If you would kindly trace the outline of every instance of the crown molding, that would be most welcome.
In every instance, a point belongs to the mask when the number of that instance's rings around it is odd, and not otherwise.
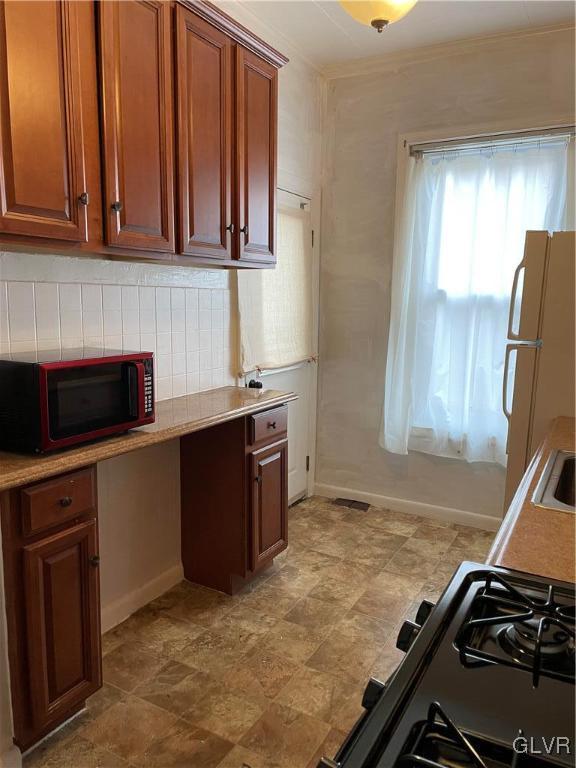
[[[224,11],[219,0],[212,0],[211,4],[220,10],[224,14],[251,30],[256,30],[258,37],[268,44],[268,40],[281,47],[288,55],[290,61],[296,60],[315,72],[319,76],[324,77],[322,69],[317,63],[313,62],[301,47],[277,28],[265,22],[250,8],[246,6],[242,0],[228,0],[226,11]],[[183,3],[187,0],[178,0]]]
[[[279,68],[288,63],[289,59],[235,19],[209,0],[179,0],[180,4],[186,7],[205,20],[274,66]]]
[[[435,45],[400,51],[380,56],[367,58],[322,68],[322,74],[329,80],[387,72],[396,69],[401,66],[420,63],[470,52],[483,47],[502,42],[569,31],[576,32],[576,26],[570,23],[545,26],[525,28],[515,31],[460,39],[455,41]]]

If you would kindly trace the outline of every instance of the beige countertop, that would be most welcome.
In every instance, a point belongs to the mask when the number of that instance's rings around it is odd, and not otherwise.
[[[0,491],[39,480],[171,439],[297,399],[297,394],[273,390],[232,387],[223,387],[156,403],[156,421],[152,424],[144,426],[126,433],[69,449],[41,455],[29,455],[0,452]]]
[[[489,564],[501,566],[564,581],[575,581],[576,515],[535,506],[531,500],[536,486],[551,452],[555,450],[575,450],[575,419],[561,417],[555,420],[546,438],[529,467],[518,489],[493,545],[487,560]]]

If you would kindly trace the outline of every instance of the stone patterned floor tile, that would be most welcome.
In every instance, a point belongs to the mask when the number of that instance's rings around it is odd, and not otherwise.
[[[313,629],[291,622],[280,620],[275,625],[267,634],[259,645],[260,649],[285,658],[297,663],[304,663],[326,638],[329,632],[329,628]]]
[[[367,682],[369,671],[374,664],[380,651],[380,646],[374,641],[364,641],[352,640],[336,634],[324,641],[306,663],[306,666],[319,671],[337,675],[344,675],[349,674],[357,680]]]
[[[229,752],[222,762],[218,764],[217,768],[285,768],[285,764],[272,760],[268,757],[259,754],[253,751],[237,745]]]
[[[291,596],[298,598],[305,596],[320,583],[320,575],[301,570],[291,565],[287,565],[272,577],[268,583],[272,587],[279,587],[285,592]]]
[[[271,585],[267,582],[259,591],[251,593],[242,599],[242,603],[243,607],[248,608],[266,615],[274,616],[281,619],[288,611],[292,609],[299,599],[282,588]]]
[[[259,704],[253,700],[229,690],[226,685],[220,685],[201,698],[189,709],[185,711],[182,719],[198,727],[211,732],[222,738],[235,743],[255,724],[262,715],[266,707]]]
[[[350,608],[357,601],[364,591],[364,585],[339,579],[328,578],[324,578],[308,593],[308,597],[317,599],[340,606],[343,608]]]
[[[278,620],[275,616],[271,616],[255,610],[248,604],[240,603],[229,612],[217,619],[212,626],[213,631],[232,638],[239,644],[243,644],[246,638],[251,638],[254,636],[262,636],[268,633],[274,626]]]
[[[274,699],[292,678],[299,668],[298,664],[286,658],[262,649],[259,645],[243,657],[242,665],[231,670],[224,679],[227,684],[237,691],[243,691],[246,697],[261,704],[268,704],[270,700]]]
[[[235,665],[240,664],[242,658],[259,639],[259,635],[253,635],[245,638],[240,646],[233,637],[225,636],[211,630],[207,630],[184,647],[179,657],[179,661],[201,671],[220,677],[230,670]]]
[[[212,733],[179,720],[165,733],[150,744],[135,765],[139,768],[216,768],[233,747],[232,743]]]
[[[154,705],[135,697],[128,697],[126,700],[116,703],[83,729],[79,735],[100,747],[115,753],[129,762],[138,761],[153,741],[163,735],[177,720],[176,716]]]
[[[305,597],[300,599],[292,609],[284,616],[285,620],[313,629],[319,630],[330,627],[337,623],[341,616],[341,611],[336,603],[332,602],[328,602],[312,597]]]
[[[105,656],[103,660],[103,677],[104,681],[126,692],[130,692],[140,683],[154,676],[166,663],[165,659],[149,652],[145,644],[137,640],[130,640],[117,647]]]
[[[152,678],[136,687],[133,695],[145,700],[180,717],[192,707],[211,690],[221,687],[219,681],[205,673],[201,672],[179,662],[171,661],[165,666]]]
[[[241,740],[241,745],[259,754],[270,762],[276,761],[284,768],[305,768],[315,752],[324,741],[330,731],[329,725],[290,708],[274,703],[266,711],[259,720]]]
[[[322,757],[334,758],[336,754],[344,742],[349,733],[336,729],[331,729],[326,738],[305,768],[317,768],[319,762]]]
[[[421,554],[403,550],[396,553],[386,565],[386,570],[394,573],[405,574],[413,576],[420,576],[425,578],[431,576],[439,564],[440,561],[438,556],[434,557],[427,557]]]
[[[122,758],[110,751],[80,737],[74,737],[64,745],[53,750],[44,760],[41,764],[42,768],[129,768],[129,763]],[[32,760],[33,752],[30,758],[25,758],[23,762],[24,768],[36,768],[37,763]]]
[[[299,670],[288,684],[276,698],[277,702],[327,723],[341,730],[347,730],[352,727],[362,712],[361,699],[365,684],[360,684],[347,674],[338,676],[304,667]]]
[[[177,619],[208,628],[217,620],[235,607],[237,599],[216,591],[203,588],[199,588],[164,612]]]

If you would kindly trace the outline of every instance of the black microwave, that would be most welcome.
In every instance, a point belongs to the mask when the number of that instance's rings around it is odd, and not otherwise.
[[[88,348],[0,356],[0,449],[33,452],[44,452],[119,433],[155,421],[154,404],[153,357],[152,352],[111,352]]]

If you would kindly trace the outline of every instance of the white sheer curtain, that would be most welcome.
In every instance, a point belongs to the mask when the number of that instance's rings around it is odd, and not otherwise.
[[[564,229],[566,219],[569,139],[562,137],[497,146],[428,153],[410,159],[395,246],[391,313],[381,443],[389,452],[402,453],[413,450],[472,461],[506,462],[507,423],[500,406],[509,301],[514,269],[521,259],[526,229]]]

